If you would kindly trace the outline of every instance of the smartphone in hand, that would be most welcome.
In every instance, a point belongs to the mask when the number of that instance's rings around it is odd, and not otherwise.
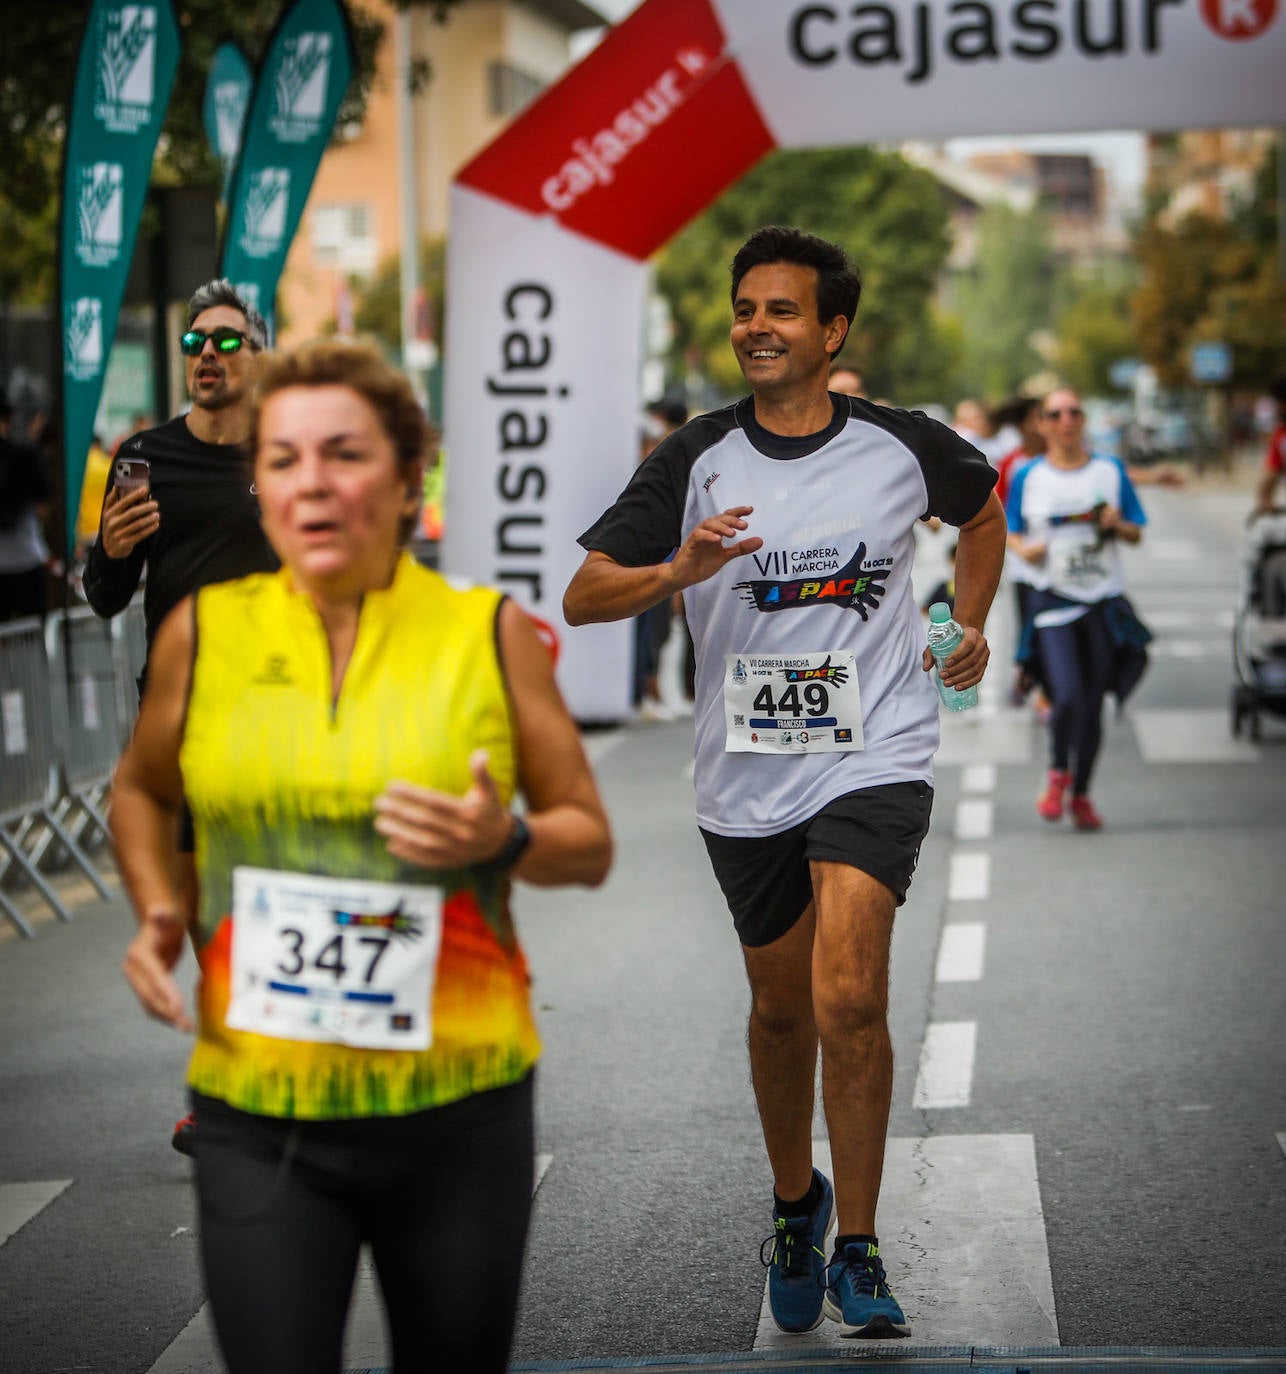
[[[138,489],[150,487],[150,465],[147,459],[136,457],[123,457],[115,459],[114,470],[114,487],[123,497]]]

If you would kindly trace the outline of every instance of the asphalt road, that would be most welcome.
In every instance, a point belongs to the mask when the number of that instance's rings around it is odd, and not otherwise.
[[[931,833],[895,933],[892,1014],[897,1070],[880,1232],[919,1345],[1036,1344],[1070,1347],[1280,1347],[1286,1352],[1286,720],[1266,720],[1260,742],[1232,741],[1227,716],[1245,491],[1214,486],[1142,493],[1154,525],[1127,565],[1136,605],[1158,634],[1150,673],[1122,716],[1112,718],[1095,794],[1108,826],[1096,836],[1042,823],[1031,807],[1044,771],[1043,733],[1027,712],[1002,705],[1007,672],[988,678],[978,715],[947,722]],[[737,946],[691,819],[689,724],[680,721],[589,736],[620,853],[609,883],[596,894],[521,892],[517,903],[546,1050],[537,1091],[542,1164],[515,1363],[748,1350],[774,1342],[760,1327],[770,1186],[745,1065],[746,993]],[[87,1370],[137,1374],[217,1369],[202,1324],[188,1163],[168,1148],[169,1126],[182,1109],[183,1040],[142,1020],[117,970],[131,920],[121,902],[81,904],[73,925],[41,922],[36,940],[0,939],[0,1223],[0,1370],[34,1374]],[[938,547],[926,541],[922,581],[936,581]],[[1002,651],[1009,626],[1002,606],[992,632]],[[378,1364],[378,1353],[353,1352],[349,1363]]]

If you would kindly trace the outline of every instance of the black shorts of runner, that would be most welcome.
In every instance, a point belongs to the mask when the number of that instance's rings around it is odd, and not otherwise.
[[[813,898],[809,860],[840,862],[862,870],[892,891],[899,906],[904,902],[930,820],[934,789],[924,781],[877,785],[841,796],[808,820],[778,834],[756,838],[720,836],[701,829],[715,875],[727,901],[740,942],[747,947],[765,946],[784,935],[798,921]]]
[[[508,1364],[532,1199],[534,1159],[534,1077],[474,1095],[403,1117],[292,1122],[243,1112],[193,1092],[200,1248],[208,1297],[225,1367],[232,1374],[311,1374],[340,1368],[344,1324],[360,1248],[368,1244],[382,1290],[394,1368],[470,1374],[503,1374]]]

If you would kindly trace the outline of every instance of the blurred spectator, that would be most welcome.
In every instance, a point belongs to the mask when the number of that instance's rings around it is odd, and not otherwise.
[[[958,542],[953,540],[947,551],[948,572],[945,578],[932,588],[921,604],[922,612],[927,615],[932,605],[940,602],[945,603],[954,611],[955,585],[955,564]]]
[[[837,362],[831,365],[828,381],[828,390],[835,393],[854,396],[865,399],[864,380],[861,372],[852,365]]]
[[[102,445],[100,436],[95,432],[88,450],[76,523],[76,543],[79,550],[86,551],[98,534],[103,502],[110,473],[112,460]]]
[[[1017,436],[1017,444],[1003,455],[998,465],[999,477],[996,492],[1003,505],[1007,498],[1009,487],[1017,471],[1045,451],[1045,440],[1041,427],[1041,402],[1037,398],[1017,397],[998,410],[997,414],[1003,416],[1007,426],[1012,427]]]
[[[1286,459],[1286,375],[1276,379],[1269,388],[1269,395],[1275,404],[1277,423],[1270,436],[1264,462],[1264,471],[1256,492],[1255,513],[1265,513],[1273,510],[1276,487],[1281,480]]]
[[[9,432],[13,412],[6,393],[0,390],[0,621],[32,616],[44,616],[47,606],[45,569],[51,557],[43,525],[49,514],[49,483],[43,460],[36,449],[10,439]]]
[[[668,720],[673,715],[661,696],[659,671],[662,651],[670,635],[674,611],[671,601],[662,601],[635,618],[635,664],[633,703],[641,720]],[[686,423],[688,416],[686,404],[680,400],[660,398],[647,405],[640,431],[640,462],[644,461],[662,440]]]

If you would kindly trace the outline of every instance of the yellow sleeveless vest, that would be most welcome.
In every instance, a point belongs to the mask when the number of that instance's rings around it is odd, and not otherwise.
[[[528,1072],[540,1052],[529,1003],[527,966],[513,929],[506,878],[472,869],[432,872],[395,859],[373,827],[375,797],[395,778],[459,795],[471,786],[468,758],[484,747],[503,802],[511,801],[516,783],[516,743],[495,637],[501,595],[492,589],[453,590],[442,578],[403,555],[391,586],[364,598],[354,650],[337,700],[332,702],[329,650],[317,611],[284,570],[203,588],[196,599],[196,656],[180,758],[187,801],[193,813],[199,880],[199,1032],[187,1079],[194,1089],[246,1111],[275,1117],[321,1119],[400,1115],[515,1082]],[[232,929],[232,874],[239,865],[336,877],[443,886],[442,942],[433,995],[432,1044],[424,1051],[377,1050],[269,1037],[227,1027]]]

